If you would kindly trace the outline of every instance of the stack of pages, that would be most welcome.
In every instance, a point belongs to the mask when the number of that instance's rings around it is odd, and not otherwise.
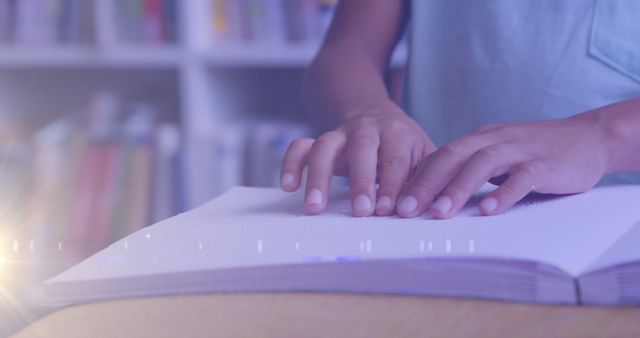
[[[427,216],[411,219],[392,217],[352,217],[347,189],[334,189],[327,212],[313,216],[305,214],[300,193],[288,194],[275,189],[236,187],[220,197],[196,209],[135,232],[46,283],[46,291],[52,300],[71,303],[122,297],[211,292],[264,291],[314,291],[403,294],[485,298],[529,302],[576,304],[640,304],[640,186],[612,186],[597,188],[583,194],[559,197],[531,196],[504,215],[487,217],[477,214],[477,195],[458,216],[447,220],[434,220]]]

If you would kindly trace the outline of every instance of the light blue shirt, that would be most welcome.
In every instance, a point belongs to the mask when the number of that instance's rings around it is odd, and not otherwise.
[[[567,117],[604,105],[640,96],[640,0],[413,0],[410,36],[410,45],[408,110],[425,129],[436,145],[440,146],[482,125]]]

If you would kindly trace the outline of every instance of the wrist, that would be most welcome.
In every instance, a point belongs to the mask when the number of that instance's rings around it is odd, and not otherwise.
[[[381,99],[379,100],[372,100],[359,104],[353,105],[345,109],[343,114],[341,114],[341,119],[340,124],[346,123],[355,119],[369,117],[388,117],[407,118],[407,115],[399,106],[389,99]]]
[[[637,155],[640,151],[640,133],[638,133],[640,126],[640,99],[632,99],[634,100],[625,101],[607,106],[586,113],[591,115],[596,126],[596,132],[608,155],[606,174],[622,172],[640,171],[640,161]]]

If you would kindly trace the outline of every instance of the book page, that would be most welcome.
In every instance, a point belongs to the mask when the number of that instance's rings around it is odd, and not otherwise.
[[[606,251],[587,267],[586,272],[596,271],[597,270],[627,263],[640,262],[640,222],[638,222],[630,229],[617,241],[610,246]]]
[[[600,187],[584,194],[552,198],[532,197],[501,216],[479,216],[477,209],[478,196],[458,216],[447,220],[435,220],[426,215],[411,219],[392,217],[352,217],[346,188],[334,190],[327,211],[320,215],[307,215],[304,210],[301,193],[288,194],[275,189],[237,187],[215,200],[199,208],[138,231],[49,282],[125,277],[189,271],[295,263],[421,257],[492,258],[535,261],[553,265],[576,277],[596,258],[600,256],[640,219],[640,211],[634,204],[640,197],[640,186]]]

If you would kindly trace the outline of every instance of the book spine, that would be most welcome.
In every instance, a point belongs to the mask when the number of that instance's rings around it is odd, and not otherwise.
[[[103,167],[97,179],[96,196],[97,194],[92,220],[91,231],[88,240],[91,244],[90,252],[95,248],[100,249],[106,246],[110,243],[112,229],[111,227],[115,204],[118,174],[120,156],[119,145],[112,141],[101,146],[103,151]]]
[[[90,15],[86,11],[81,14],[80,11],[81,7],[79,3],[80,0],[62,0],[60,1],[57,13],[57,42],[64,45],[76,45],[83,42],[80,33],[83,28],[81,28],[81,20],[83,15]]]
[[[127,217],[128,211],[131,205],[131,193],[132,187],[136,184],[132,176],[133,158],[133,148],[134,144],[132,140],[125,138],[121,144],[119,167],[117,173],[116,185],[114,189],[114,197],[115,203],[113,211],[111,227],[111,242],[116,241],[123,237],[127,234]]]
[[[97,40],[100,45],[106,48],[112,47],[118,43],[119,39],[118,32],[121,25],[117,24],[118,14],[120,14],[116,9],[116,5],[121,2],[117,2],[110,0],[95,0],[95,9],[94,16],[95,16],[98,28],[97,33]]]
[[[38,21],[38,25],[36,26],[38,39],[37,43],[41,45],[53,45],[57,42],[57,38],[56,34],[57,30],[57,23],[58,9],[60,5],[60,0],[44,0],[39,2],[40,17]]]
[[[243,8],[245,5],[244,0],[225,0],[226,6],[227,14],[229,26],[227,41],[238,42],[243,41],[244,36],[246,28],[243,19]]]
[[[306,38],[305,23],[304,24],[303,8],[302,4],[300,0],[283,0],[283,8],[285,16],[285,25],[287,34],[287,38],[289,42],[294,43],[300,43],[305,42]]]
[[[16,44],[26,44],[30,43],[32,39],[31,35],[30,18],[33,14],[32,4],[33,4],[32,0],[23,0],[21,1],[16,1],[16,5],[15,9],[16,15],[15,15],[14,40]]]
[[[129,27],[129,32],[127,33],[129,36],[129,42],[135,44],[140,44],[145,42],[144,11],[144,0],[136,0],[134,1],[128,1],[129,5],[128,8],[130,12],[129,19],[130,20]]]
[[[151,206],[151,195],[152,191],[154,154],[153,149],[155,141],[154,138],[154,127],[155,111],[150,105],[144,104],[137,104],[134,108],[134,112],[128,123],[127,133],[133,142],[130,155],[131,165],[130,179],[133,184],[130,190],[130,202],[124,215],[126,219],[124,226],[127,234],[148,225],[152,213]]]
[[[225,41],[229,39],[230,34],[229,15],[229,11],[227,7],[227,2],[224,0],[212,0],[211,5],[211,29],[213,34],[214,40],[221,41]]]
[[[97,27],[96,23],[99,20],[96,12],[98,5],[96,1],[74,0],[70,4],[72,20],[70,24],[71,39],[74,44],[95,44],[97,41]],[[115,35],[113,25],[112,23],[108,23],[107,29],[111,29],[107,37],[113,39],[114,35]],[[111,13],[105,13],[105,18],[108,19],[107,15]],[[113,43],[113,41],[107,41],[107,43]]]
[[[164,0],[162,5],[163,11],[162,15],[163,25],[162,23],[163,30],[162,34],[164,37],[164,43],[178,43],[178,24],[177,19],[179,16],[179,12],[178,14],[179,7],[176,0]]]
[[[66,244],[66,258],[69,263],[75,262],[83,257],[88,250],[88,246],[85,240],[88,236],[89,230],[88,228],[92,218],[91,217],[95,203],[94,200],[96,198],[95,191],[97,186],[101,168],[103,167],[101,150],[99,146],[95,144],[90,144],[84,153],[81,168],[81,173],[77,190],[75,195],[76,199],[73,215],[69,225],[65,242]]]
[[[162,8],[162,0],[144,0],[143,7],[143,42],[148,44],[157,45],[162,44],[164,41],[163,33]]]
[[[245,180],[245,167],[244,167],[247,141],[248,137],[248,129],[246,125],[242,124],[237,124],[218,129],[215,142],[215,159],[217,159],[217,164],[219,175],[219,179],[215,188],[216,195],[224,192],[236,185],[241,185]]]
[[[276,44],[284,44],[287,38],[284,15],[283,4],[282,0],[267,0],[263,3],[265,4],[266,18],[265,18],[268,29],[269,34],[268,38],[269,42]]]
[[[151,186],[152,178],[150,174],[152,172],[153,154],[152,147],[148,144],[139,144],[134,147],[132,157],[132,176],[134,184],[131,191],[131,202],[127,217],[127,234],[134,232],[149,224]]]
[[[0,44],[3,44],[9,42],[10,21],[9,20],[10,13],[9,0],[0,0]]]
[[[68,165],[65,176],[60,182],[60,188],[57,196],[62,202],[57,211],[59,216],[59,220],[56,226],[58,234],[55,239],[59,243],[58,251],[62,251],[67,244],[69,239],[67,233],[73,221],[77,205],[78,191],[80,191],[80,184],[79,179],[84,175],[83,170],[83,154],[87,151],[88,141],[85,131],[79,129],[74,125],[70,143],[68,156],[65,161]],[[52,243],[53,245],[58,246],[58,243]]]
[[[251,25],[255,41],[263,43],[271,43],[275,41],[274,32],[275,26],[274,28],[273,22],[270,17],[271,14],[268,7],[268,0],[251,0]]]
[[[172,175],[171,179],[172,183],[172,215],[176,215],[187,210],[187,196],[188,192],[185,177],[185,172],[184,167],[185,163],[183,153],[181,149],[177,151],[171,162],[172,168]]]
[[[17,16],[18,15],[17,10],[17,5],[16,0],[7,0],[7,7],[8,14],[6,26],[7,27],[6,36],[6,40],[8,43],[15,44],[16,40],[16,36]]]
[[[156,130],[155,173],[155,178],[153,198],[153,221],[156,222],[167,218],[173,216],[176,208],[173,204],[175,203],[173,195],[179,193],[176,184],[175,164],[180,148],[180,138],[178,128],[173,125],[162,125]]]

